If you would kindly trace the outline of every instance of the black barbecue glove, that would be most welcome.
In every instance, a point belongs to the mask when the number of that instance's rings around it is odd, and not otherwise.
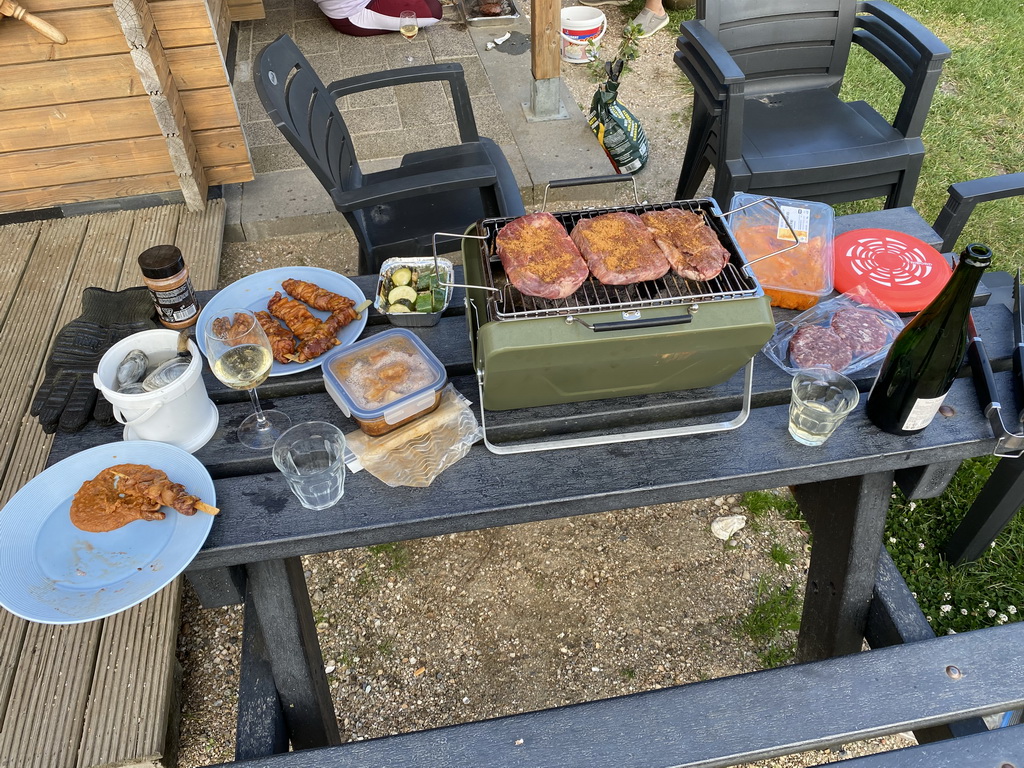
[[[44,380],[34,398],[30,413],[38,418],[44,432],[78,432],[92,417],[105,426],[114,422],[111,404],[97,392],[92,378],[104,353],[116,342],[132,334],[157,327],[153,302],[149,289],[142,287],[113,292],[93,287],[85,289],[82,298],[83,314],[59,330],[46,366]]]

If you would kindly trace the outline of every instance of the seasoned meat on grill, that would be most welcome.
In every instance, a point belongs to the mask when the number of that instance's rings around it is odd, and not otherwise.
[[[523,294],[553,300],[566,298],[576,291],[589,276],[587,266],[576,246],[556,218],[548,212],[538,212],[517,218],[505,225],[496,235],[495,246],[508,280]]]
[[[729,251],[723,247],[714,231],[699,214],[676,208],[670,208],[663,210],[644,213],[640,217],[676,273],[684,278],[697,281],[706,281],[718,276],[729,260]]]
[[[791,338],[788,346],[790,361],[795,368],[828,367],[835,371],[842,371],[852,362],[852,350],[845,340],[829,328],[815,325],[804,325],[797,329]]]
[[[668,272],[670,265],[643,222],[637,215],[625,212],[614,212],[580,220],[572,230],[571,237],[578,247],[595,278],[605,285],[626,285],[660,278]]]

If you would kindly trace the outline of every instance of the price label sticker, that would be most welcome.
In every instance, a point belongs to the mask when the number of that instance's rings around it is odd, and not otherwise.
[[[777,239],[784,241],[794,242],[793,234],[795,231],[798,243],[808,243],[811,212],[809,208],[780,205],[782,215],[778,217]]]

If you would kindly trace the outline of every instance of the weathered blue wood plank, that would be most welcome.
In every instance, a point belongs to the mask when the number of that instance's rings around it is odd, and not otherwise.
[[[1024,624],[1018,623],[843,657],[509,717],[249,761],[239,764],[251,768],[424,768],[437,765],[454,768],[714,768],[794,753],[1010,709],[1024,703],[1024,666],[1005,662],[1016,657],[1024,637]],[[966,765],[961,756],[975,753],[973,747],[943,741],[922,754],[929,756],[959,753],[958,761],[928,764],[919,756],[915,765]],[[897,759],[880,757],[866,766],[904,766],[902,751]],[[1020,755],[1020,735],[1012,748],[1000,740],[1000,748]]]

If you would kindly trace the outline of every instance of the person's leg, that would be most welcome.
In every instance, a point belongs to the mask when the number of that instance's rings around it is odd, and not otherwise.
[[[418,23],[421,28],[435,24],[442,18],[443,10],[439,0],[371,0],[367,7],[346,19],[340,20],[330,19],[332,25],[341,32],[356,36],[365,36],[383,34],[389,32],[398,31],[401,11],[412,10],[417,14]]]
[[[666,11],[661,0],[646,0],[644,9],[633,19],[632,23],[640,25],[643,30],[639,37],[643,38],[648,37],[668,25],[669,19]]]

